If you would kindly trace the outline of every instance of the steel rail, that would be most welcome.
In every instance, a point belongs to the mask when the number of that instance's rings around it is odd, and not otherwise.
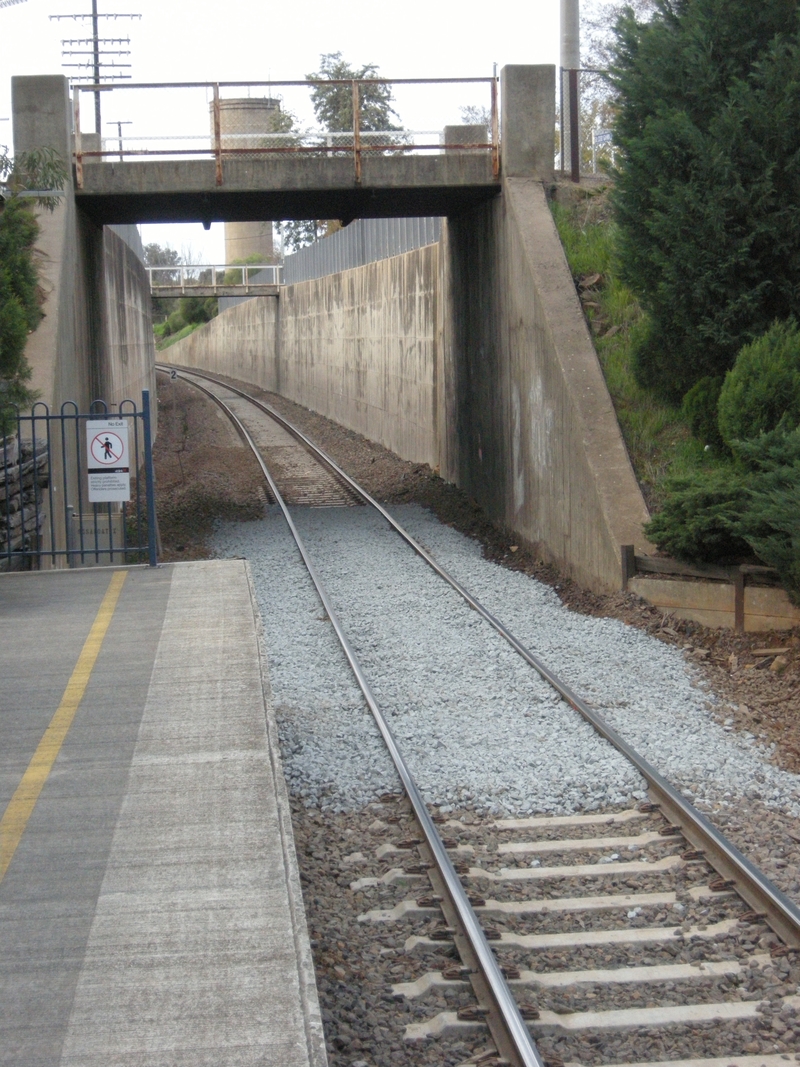
[[[480,968],[480,973],[485,982],[482,986],[493,1002],[494,1018],[491,1009],[486,1020],[499,1051],[516,1067],[545,1067],[497,961],[447,852],[445,846],[402,754],[389,724],[380,708],[313,562],[310,557],[277,486],[252,437],[242,422],[223,400],[201,384],[179,374],[180,378],[206,394],[225,412],[253,453],[287,524],[322,604],[330,620],[368,706],[383,738],[412,806],[437,870]],[[502,1028],[498,1033],[497,1024],[499,1018]],[[223,383],[217,382],[222,388],[231,389]]]
[[[314,443],[269,405],[205,373],[186,368],[186,372],[214,381],[251,402],[273,418],[303,443],[368,504],[374,507],[421,558],[427,563],[523,657],[594,729],[632,763],[646,781],[653,797],[669,820],[679,824],[684,835],[696,849],[703,852],[708,862],[724,879],[734,879],[738,893],[757,911],[763,913],[765,921],[790,947],[800,948],[800,908],[776,886],[730,842],[648,761],[562,680],[531,652],[486,608],[453,577],[375,500]]]

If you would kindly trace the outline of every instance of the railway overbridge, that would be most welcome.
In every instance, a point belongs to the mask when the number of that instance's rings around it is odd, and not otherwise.
[[[242,84],[83,86],[71,98],[64,77],[16,78],[13,83],[15,151],[49,146],[73,163],[64,202],[54,215],[41,218],[48,288],[47,318],[27,345],[34,386],[51,405],[103,396],[113,403],[155,384],[149,321],[150,280],[135,257],[109,257],[109,227],[148,222],[254,222],[268,220],[438,216],[444,220],[438,243],[388,260],[386,271],[366,267],[338,273],[327,283],[302,282],[255,296],[249,308],[230,308],[196,335],[221,330],[227,359],[239,359],[246,347],[252,374],[276,389],[413,459],[427,462],[467,491],[484,509],[586,585],[602,590],[619,587],[619,545],[648,548],[641,531],[646,512],[547,203],[554,176],[555,70],[553,66],[506,66],[497,77],[475,82],[486,98],[482,125],[376,131],[358,118],[363,82],[338,86],[350,99],[351,128],[333,133],[306,128],[296,104],[292,120],[276,120],[275,86],[250,86],[272,117],[263,131],[238,130],[224,109],[248,111]],[[104,144],[82,128],[81,96],[91,92],[127,93],[137,137]],[[464,81],[391,82],[396,91],[465,93]],[[285,83],[285,94],[309,92],[307,83]],[[451,112],[466,98],[453,94]],[[239,317],[256,317],[240,329]]]

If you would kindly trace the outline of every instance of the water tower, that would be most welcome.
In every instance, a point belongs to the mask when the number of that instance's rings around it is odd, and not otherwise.
[[[222,150],[268,147],[276,142],[263,136],[279,130],[280,100],[268,98],[220,99],[220,124],[221,144]],[[260,263],[269,264],[274,260],[273,241],[273,226],[271,221],[261,222],[225,222],[225,263],[231,263],[257,256]],[[213,110],[211,116],[211,127],[213,139]]]

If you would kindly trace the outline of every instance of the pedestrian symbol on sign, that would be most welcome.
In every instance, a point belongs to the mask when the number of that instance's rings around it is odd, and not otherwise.
[[[109,419],[87,421],[89,500],[93,502],[114,501],[122,502],[130,499],[130,466],[128,448],[128,427],[125,419]]]
[[[119,432],[105,431],[94,435],[90,443],[91,458],[95,463],[104,467],[112,466],[127,465],[127,461],[124,456],[125,450],[122,438]]]

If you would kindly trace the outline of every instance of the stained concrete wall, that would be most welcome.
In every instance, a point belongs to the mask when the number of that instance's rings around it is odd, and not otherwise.
[[[438,438],[436,414],[436,345],[438,246],[430,246],[340,273],[286,287],[281,306],[278,390],[284,395],[376,441],[412,461],[438,464]]]
[[[124,399],[133,399],[140,407],[142,390],[147,388],[155,398],[155,353],[149,280],[145,266],[133,248],[110,227],[103,227],[101,253],[102,275],[100,349],[97,361],[97,395],[116,405]]]
[[[51,408],[58,408],[64,400],[74,400],[84,412],[96,396],[114,404],[129,396],[140,401],[142,387],[155,388],[154,352],[148,276],[129,235],[96,225],[77,208],[71,173],[61,201],[55,212],[38,212],[40,231],[36,244],[41,283],[46,296],[43,308],[44,318],[27,342],[26,357],[32,370],[31,385]],[[71,160],[71,109],[67,80],[60,76],[12,78],[15,153],[51,146],[66,161]]]
[[[495,200],[447,221],[440,242],[396,257],[283,288],[280,298],[257,298],[228,311],[162,353],[166,361],[218,371],[272,389],[379,442],[409,460],[429,463],[479,501],[490,516],[590,589],[612,590],[620,587],[620,544],[649,549],[641,528],[648,517],[540,181],[510,177]]]
[[[157,355],[161,362],[176,362],[187,367],[193,367],[228,376],[253,384],[270,391],[278,391],[279,379],[277,364],[278,340],[278,299],[274,297],[254,297],[221,314]]]
[[[437,413],[437,296],[439,289],[439,245],[429,245],[411,252],[331,275],[282,288],[280,299],[259,296],[225,312],[160,354],[165,361],[206,369],[235,377],[281,394],[328,417],[415,462],[439,463],[439,439]]]
[[[446,233],[446,296],[444,353],[448,431],[442,471],[476,499],[494,519],[506,525],[581,583],[595,589],[616,589],[620,583],[620,544],[630,543],[648,549],[641,527],[649,516],[634,474],[541,183],[531,178],[506,178],[501,198],[449,221]]]

